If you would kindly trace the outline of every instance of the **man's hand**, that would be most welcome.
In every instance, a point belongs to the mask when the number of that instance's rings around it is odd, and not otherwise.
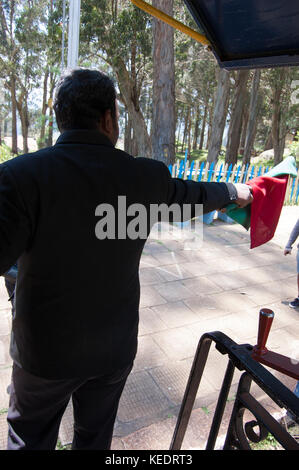
[[[249,185],[240,183],[239,183],[234,184],[234,185],[237,191],[237,200],[234,202],[241,208],[246,207],[247,205],[252,203],[253,199],[251,187]]]
[[[289,249],[285,248],[284,251],[284,255],[291,254],[291,249]]]

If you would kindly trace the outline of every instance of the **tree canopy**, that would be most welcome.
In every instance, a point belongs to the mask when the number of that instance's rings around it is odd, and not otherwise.
[[[134,6],[127,0],[85,0],[81,5],[80,44],[78,66],[102,69],[116,80],[121,112],[121,135],[120,146],[133,155],[159,159],[168,164],[187,152],[190,158],[205,159],[211,162],[223,157],[227,163],[235,163],[238,159],[249,164],[251,157],[267,149],[273,149],[275,163],[282,159],[287,139],[298,136],[299,67],[290,67],[226,72],[220,69],[213,55],[208,49],[182,33],[162,24]],[[67,46],[67,31],[68,9],[66,9],[66,23],[63,22],[63,0],[3,0],[0,4],[0,140],[11,136],[10,145],[12,154],[32,151],[32,141],[39,148],[51,145],[57,130],[53,113],[52,102],[55,86],[63,69],[62,36]],[[154,4],[196,29],[195,23],[181,0],[154,0]]]

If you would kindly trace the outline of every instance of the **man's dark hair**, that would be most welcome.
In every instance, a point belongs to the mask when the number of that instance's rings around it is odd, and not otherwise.
[[[84,69],[74,69],[68,74],[61,78],[57,88],[54,103],[54,109],[58,126],[60,131],[74,129],[96,129],[101,118],[107,110],[111,110],[112,119],[115,119],[116,114],[115,109],[116,93],[113,81],[106,75],[99,71]]]

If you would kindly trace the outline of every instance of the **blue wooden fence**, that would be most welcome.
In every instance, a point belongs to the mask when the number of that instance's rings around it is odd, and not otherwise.
[[[243,183],[257,176],[260,176],[266,173],[270,170],[270,166],[248,165],[229,165],[222,162],[212,162],[210,166],[207,162],[201,162],[201,163],[193,161],[189,165],[189,161],[185,158],[184,160],[178,160],[175,164],[168,167],[171,174],[174,177],[196,181],[205,181],[209,182],[213,181],[220,182],[239,182]],[[286,193],[285,204],[290,205],[299,205],[299,174],[296,178],[290,176]]]

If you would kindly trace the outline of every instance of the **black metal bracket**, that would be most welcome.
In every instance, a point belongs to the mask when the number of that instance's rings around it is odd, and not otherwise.
[[[289,411],[299,424],[299,398],[263,366],[252,358],[253,345],[245,344],[238,344],[221,332],[205,333],[200,339],[190,373],[172,440],[170,450],[179,450],[182,444],[194,403],[201,381],[212,342],[214,342],[217,350],[224,355],[228,355],[228,363],[219,395],[211,427],[206,446],[206,450],[214,449],[235,369],[245,371],[240,378],[234,405],[226,435],[224,449],[251,449],[249,441],[258,442],[266,438],[269,432],[286,450],[299,450],[299,444],[269,413],[250,393],[250,386],[253,381],[279,406]],[[243,424],[243,416],[246,408],[255,416],[255,420]],[[254,431],[258,426],[259,432]]]

